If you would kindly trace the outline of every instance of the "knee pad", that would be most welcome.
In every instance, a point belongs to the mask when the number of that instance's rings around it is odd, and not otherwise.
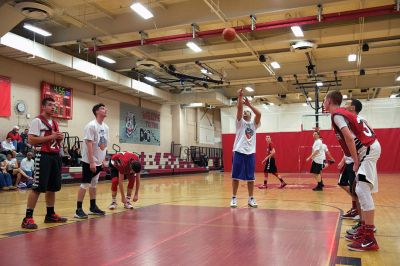
[[[130,175],[128,178],[128,189],[133,189],[135,182],[135,177],[134,175]]]
[[[117,192],[118,184],[119,182],[118,177],[113,177],[112,179],[112,183],[111,190],[115,192],[116,190]]]
[[[82,183],[80,186],[81,188],[86,190],[90,187],[90,183]]]
[[[358,181],[360,182],[357,182],[355,190],[356,194],[357,194],[361,209],[364,211],[371,211],[375,209],[375,207],[371,192],[371,189],[368,183],[362,181]]]
[[[99,174],[98,174],[92,178],[90,185],[91,188],[96,188],[97,182],[98,184]]]

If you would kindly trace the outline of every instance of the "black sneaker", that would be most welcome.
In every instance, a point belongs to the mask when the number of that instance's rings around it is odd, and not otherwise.
[[[87,219],[88,217],[88,215],[83,211],[84,210],[80,208],[78,209],[77,209],[75,214],[74,217],[78,219]]]
[[[67,222],[68,219],[64,217],[62,217],[57,214],[54,214],[50,215],[46,215],[45,218],[44,223],[63,223]]]
[[[105,211],[103,211],[96,205],[95,207],[90,209],[88,214],[91,215],[105,215]]]
[[[318,185],[311,190],[315,191],[323,191],[323,187]]]

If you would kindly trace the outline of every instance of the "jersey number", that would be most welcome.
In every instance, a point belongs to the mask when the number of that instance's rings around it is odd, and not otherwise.
[[[365,135],[369,137],[373,136],[374,133],[373,132],[367,125],[363,120],[358,117],[357,118],[358,123],[363,125],[364,130],[363,132]]]
[[[50,149],[54,149],[58,148],[58,142],[55,140],[54,139],[50,146]]]

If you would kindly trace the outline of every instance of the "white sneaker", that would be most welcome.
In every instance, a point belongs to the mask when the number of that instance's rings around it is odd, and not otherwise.
[[[26,183],[22,182],[20,182],[17,187],[23,189],[23,188],[27,188],[27,187]]]
[[[124,208],[127,209],[133,209],[134,208],[131,204],[130,202],[126,202],[124,205]]]
[[[232,197],[230,205],[231,208],[236,208],[237,206],[237,198],[236,197]]]
[[[111,210],[113,210],[117,208],[117,203],[116,202],[112,202],[109,206],[108,208]]]
[[[248,202],[248,206],[252,208],[257,208],[258,206],[255,199],[252,197],[250,198],[249,198]]]

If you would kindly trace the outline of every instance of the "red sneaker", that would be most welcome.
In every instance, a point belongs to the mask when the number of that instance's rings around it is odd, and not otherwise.
[[[365,234],[364,229],[365,225],[361,224],[361,226],[356,229],[354,233],[355,234],[346,234],[344,238],[348,241],[355,242],[362,242],[365,237]]]
[[[350,209],[347,213],[341,216],[342,219],[349,219],[356,220],[360,219],[360,217],[357,210],[355,209]]]
[[[260,189],[267,189],[267,185],[261,185],[257,187]]]
[[[44,222],[47,223],[63,223],[67,222],[67,218],[62,217],[56,214],[52,214],[51,216],[46,215],[45,218]]]
[[[356,251],[375,251],[379,250],[379,247],[377,242],[375,238],[372,233],[372,235],[366,235],[363,240],[364,241],[356,242],[352,243],[347,246],[349,250]]]
[[[22,222],[21,225],[22,228],[27,229],[37,229],[38,227],[36,223],[35,225],[34,219],[31,217],[25,217]]]
[[[284,182],[282,182],[279,188],[281,189],[285,187],[287,184]]]

